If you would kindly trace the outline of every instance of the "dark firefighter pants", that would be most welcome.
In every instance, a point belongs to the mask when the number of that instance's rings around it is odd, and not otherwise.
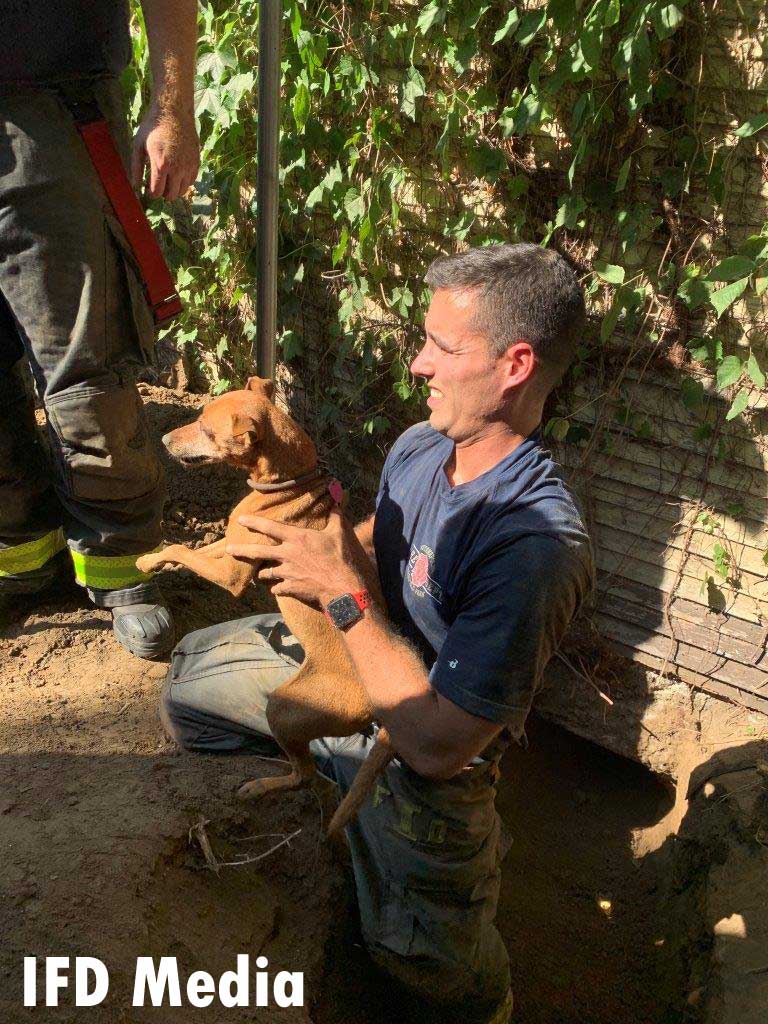
[[[139,600],[155,586],[135,568],[135,557],[160,545],[164,486],[157,447],[150,435],[133,376],[152,351],[154,327],[125,237],[115,218],[68,109],[53,89],[0,87],[0,583],[42,569],[55,553],[68,545],[77,578],[97,604],[110,605]],[[108,78],[94,82],[95,93],[124,158],[128,157],[129,141],[119,82]],[[36,432],[32,404],[23,384],[22,361],[28,364],[46,416],[48,443],[45,449]]]
[[[494,923],[500,884],[500,822],[495,809],[496,760],[474,764],[449,781],[425,780],[400,762],[392,763],[348,831],[364,941],[374,961],[407,988],[434,1003],[440,1021],[506,1024],[511,1008],[509,957]],[[184,749],[214,753],[259,750],[269,732],[265,711],[268,695],[294,674],[303,654],[279,615],[259,615],[192,632],[176,647],[162,696],[161,714],[167,728]],[[373,741],[367,736],[315,740],[311,748],[320,769],[345,793]]]

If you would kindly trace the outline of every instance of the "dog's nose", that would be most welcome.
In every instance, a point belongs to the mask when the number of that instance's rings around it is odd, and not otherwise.
[[[164,446],[168,447],[170,443],[171,433],[166,433],[168,434],[163,435],[161,439]]]

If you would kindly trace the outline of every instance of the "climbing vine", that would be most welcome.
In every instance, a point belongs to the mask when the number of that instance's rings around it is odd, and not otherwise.
[[[728,35],[714,0],[562,0],[515,4],[472,0],[315,2],[286,0],[282,80],[280,256],[280,355],[292,384],[308,387],[317,372],[324,376],[312,402],[319,432],[336,439],[386,436],[415,413],[419,387],[407,370],[428,298],[421,276],[432,257],[465,246],[520,239],[553,245],[571,258],[586,288],[591,318],[576,364],[548,413],[545,429],[552,441],[588,453],[627,443],[659,443],[652,417],[636,406],[626,380],[638,381],[649,367],[671,374],[689,417],[689,440],[710,465],[729,458],[728,427],[735,422],[758,434],[766,367],[763,305],[768,287],[768,222],[744,228],[742,192],[761,191],[768,138],[765,90],[711,89],[718,67],[712,41]],[[248,373],[254,330],[256,196],[256,87],[259,3],[254,0],[201,3],[196,109],[203,146],[202,176],[190,201],[152,211],[173,260],[186,311],[172,338],[192,354],[213,390],[225,389]],[[135,120],[146,97],[147,50],[136,11],[135,66],[128,83]],[[736,579],[732,556],[722,544],[713,557],[713,580]],[[758,5],[741,12],[744,32],[758,31],[761,15]],[[725,42],[720,57],[735,66]]]

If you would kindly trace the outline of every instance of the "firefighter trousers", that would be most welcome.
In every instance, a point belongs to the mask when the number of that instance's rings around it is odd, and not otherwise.
[[[134,381],[136,370],[151,357],[155,329],[131,252],[67,107],[55,89],[2,86],[0,90],[0,586],[41,570],[62,549],[69,548],[77,580],[100,606],[134,603],[155,594],[155,585],[135,568],[135,557],[159,546],[165,491],[158,446],[148,431],[143,406]],[[93,80],[94,93],[126,162],[130,143],[119,82],[111,77]],[[38,433],[22,367],[26,361],[45,415],[47,444]]]

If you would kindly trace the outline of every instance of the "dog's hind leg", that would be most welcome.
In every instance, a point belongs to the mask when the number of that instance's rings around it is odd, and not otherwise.
[[[240,787],[237,794],[239,799],[246,800],[255,800],[271,792],[288,791],[302,788],[311,784],[316,776],[316,768],[308,747],[305,743],[301,749],[296,748],[289,750],[283,747],[290,760],[292,771],[286,775],[251,780]]]
[[[317,713],[314,708],[295,698],[294,694],[301,693],[303,689],[302,682],[308,675],[307,666],[302,666],[297,675],[270,695],[265,710],[271,733],[289,758],[292,771],[287,775],[250,780],[238,790],[238,798],[248,800],[256,799],[269,792],[298,789],[311,783],[316,775],[316,768],[309,750],[309,742],[317,736]]]
[[[309,742],[322,736],[339,736],[350,735],[368,723],[364,710],[347,719],[345,713],[348,709],[339,706],[338,696],[348,687],[348,682],[330,673],[320,672],[310,663],[305,663],[296,675],[270,695],[266,708],[266,715],[271,734],[288,756],[292,770],[288,775],[252,780],[244,784],[237,793],[241,799],[255,799],[269,792],[296,789],[317,783],[322,788],[314,761],[309,751]]]

